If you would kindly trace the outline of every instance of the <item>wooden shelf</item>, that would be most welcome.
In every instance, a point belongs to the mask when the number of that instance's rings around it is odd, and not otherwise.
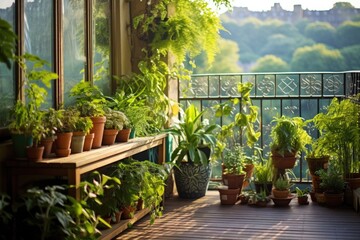
[[[19,186],[18,182],[19,178],[25,175],[28,176],[56,176],[65,177],[67,180],[69,185],[72,185],[76,187],[69,190],[69,194],[78,199],[80,199],[80,187],[81,175],[109,165],[136,154],[155,147],[158,147],[158,163],[163,165],[165,158],[166,138],[167,134],[159,134],[159,135],[148,137],[144,137],[132,139],[128,142],[124,143],[119,143],[109,146],[104,146],[98,149],[93,149],[89,151],[71,155],[67,157],[59,158],[49,158],[39,162],[34,162],[10,159],[6,164],[10,178],[12,188],[11,191],[12,199],[15,199]],[[132,224],[134,223],[146,215],[150,211],[146,209],[136,212],[134,218],[112,225],[113,228],[103,231],[102,239],[111,239],[118,235],[128,227],[128,224]]]

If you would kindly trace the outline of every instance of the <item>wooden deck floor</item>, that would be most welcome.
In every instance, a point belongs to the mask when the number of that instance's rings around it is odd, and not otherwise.
[[[305,206],[298,206],[297,199],[293,199],[289,207],[283,208],[276,207],[271,203],[265,208],[261,208],[244,205],[239,205],[228,206],[220,205],[219,195],[217,191],[208,191],[207,196],[194,201],[180,199],[176,197],[166,200],[164,217],[156,220],[155,225],[149,226],[148,216],[143,219],[117,237],[116,240],[125,239],[241,239],[342,239],[352,239],[356,240],[360,239],[360,214],[355,212],[351,207],[344,207],[337,209],[332,209],[310,202],[310,204]]]

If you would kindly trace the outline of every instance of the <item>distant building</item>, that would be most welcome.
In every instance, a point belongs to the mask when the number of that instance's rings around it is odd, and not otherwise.
[[[327,10],[314,10],[302,9],[302,5],[294,5],[294,11],[289,11],[282,9],[280,3],[274,3],[274,6],[268,11],[251,11],[246,7],[234,7],[232,12],[229,11],[224,14],[234,19],[244,19],[250,17],[254,17],[262,20],[271,19],[278,19],[287,22],[294,23],[298,21],[303,19],[307,19],[311,21],[318,21],[329,22],[331,25],[336,26],[340,25],[343,22],[349,20],[356,15],[360,14],[360,9],[358,8],[333,9]]]

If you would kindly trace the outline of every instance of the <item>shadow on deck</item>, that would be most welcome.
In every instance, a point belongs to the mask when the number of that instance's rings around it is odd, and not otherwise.
[[[209,191],[205,197],[193,201],[176,198],[166,199],[164,215],[151,226],[149,224],[149,218],[147,217],[138,222],[131,228],[119,235],[116,239],[298,239],[360,239],[360,215],[353,210],[353,208],[346,206],[335,209],[324,207],[310,201],[310,205],[300,206],[297,203],[297,198],[293,199],[289,207],[283,208],[275,207],[272,202],[265,208],[262,208],[239,204],[230,206],[220,205],[219,195],[217,191]]]

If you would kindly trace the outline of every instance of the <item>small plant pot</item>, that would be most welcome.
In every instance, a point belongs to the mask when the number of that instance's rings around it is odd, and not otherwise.
[[[112,223],[116,223],[115,224],[120,222],[123,211],[121,210],[117,210],[119,211],[116,211],[113,218],[112,219]]]
[[[33,162],[37,162],[42,160],[43,158],[43,156],[44,146],[40,146],[36,147],[32,146],[26,148],[26,152],[28,160],[32,161]]]
[[[55,153],[57,157],[68,157],[70,155],[71,151],[70,147],[69,149],[57,149],[56,147]]]
[[[289,205],[291,201],[294,197],[294,195],[289,195],[285,198],[277,198],[273,196],[270,197],[274,203],[276,205],[274,206],[281,207],[285,207],[289,206]]]
[[[245,176],[245,174],[238,175],[234,174],[225,174],[224,173],[223,178],[224,185],[228,186],[229,189],[236,189],[240,188],[240,192],[241,191],[243,183]]]
[[[116,142],[128,142],[130,136],[131,130],[132,129],[124,129],[120,130],[116,138]]]
[[[240,202],[240,204],[245,205],[246,203],[247,205],[250,199],[250,196],[242,194],[239,196]]]
[[[70,149],[73,132],[65,132],[61,133],[57,133],[56,145],[56,149]]]
[[[118,134],[118,130],[116,129],[105,129],[103,133],[102,145],[113,145],[115,142],[116,137]]]
[[[301,205],[308,205],[309,204],[308,197],[306,194],[305,196],[297,197],[298,200],[298,204]]]
[[[317,202],[316,195],[315,197],[315,192],[313,191],[310,192],[311,201],[313,202]]]
[[[259,207],[266,207],[268,203],[268,201],[264,200],[260,200],[256,201],[256,206]]]
[[[229,189],[225,187],[224,188],[220,188],[218,189],[220,196],[220,200],[222,205],[234,205],[238,200],[238,196],[240,192],[240,188],[234,189]]]
[[[325,193],[315,193],[316,202],[321,205],[325,205],[326,201],[324,194]]]
[[[49,158],[51,156],[52,148],[54,141],[53,137],[49,137],[45,139],[42,139],[41,141],[41,145],[44,146],[44,150],[43,155],[44,158]]]
[[[274,198],[281,199],[285,199],[289,197],[290,192],[291,191],[287,190],[282,191],[275,189],[272,190],[273,196]]]
[[[98,148],[99,148],[102,146],[102,142],[104,130],[104,126],[106,121],[106,117],[102,116],[103,117],[91,117],[91,119],[93,122],[93,127],[90,131],[90,133],[94,133],[94,137],[92,147],[93,149]]]
[[[136,210],[136,207],[130,206],[122,208],[122,212],[121,219],[130,219],[134,217],[134,214]]]
[[[275,168],[282,169],[292,169],[295,165],[295,163],[297,159],[295,156],[281,157],[283,156],[272,156],[272,162]]]
[[[72,137],[71,146],[71,153],[79,153],[83,152],[83,150],[85,139],[85,133],[81,132],[74,132]]]
[[[84,144],[83,149],[83,151],[90,151],[92,147],[94,137],[94,133],[90,133],[86,135],[85,136]]]
[[[339,193],[332,193],[325,191],[324,193],[325,203],[326,201],[326,206],[333,208],[334,208],[338,207],[342,205],[344,201],[344,194],[343,192]]]

